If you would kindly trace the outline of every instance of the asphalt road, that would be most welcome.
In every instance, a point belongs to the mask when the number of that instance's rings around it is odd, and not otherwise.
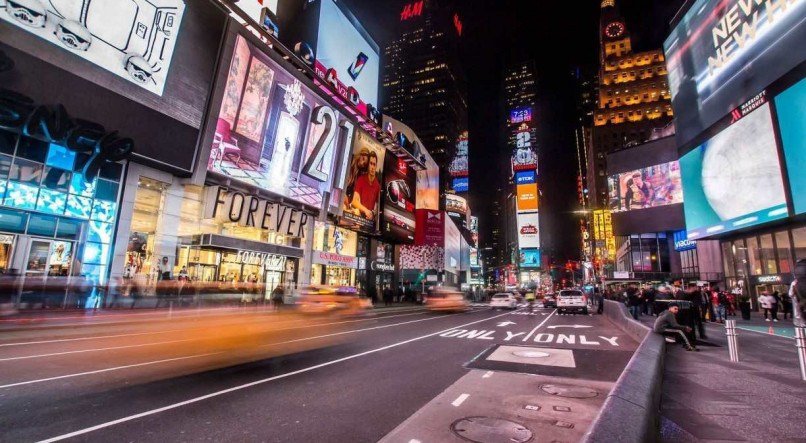
[[[332,441],[343,442],[402,441],[463,441],[456,435],[473,430],[451,428],[458,417],[483,416],[505,417],[545,436],[556,431],[563,441],[579,440],[637,344],[601,316],[559,316],[552,310],[539,310],[529,316],[523,309],[513,312],[478,307],[462,314],[436,314],[413,308],[391,311],[359,318],[315,318],[259,312],[210,314],[158,320],[146,317],[119,323],[8,331],[0,335],[0,441]],[[596,394],[560,399],[568,389]]]

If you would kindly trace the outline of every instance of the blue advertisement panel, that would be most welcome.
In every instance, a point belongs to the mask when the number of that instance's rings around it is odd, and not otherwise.
[[[540,249],[520,249],[520,255],[519,260],[520,264],[520,268],[541,268],[541,253]]]
[[[516,185],[536,183],[536,170],[531,170],[529,171],[524,171],[516,172],[515,179]]]
[[[684,208],[688,238],[692,240],[715,235],[787,217],[788,213],[781,171],[773,129],[770,105],[767,103],[732,124],[712,138],[683,156],[680,160],[684,199]]]
[[[456,193],[465,192],[469,191],[469,177],[461,177],[459,178],[454,178],[452,181],[452,188]]]
[[[681,230],[673,233],[674,247],[676,251],[680,252],[688,250],[696,249],[698,243],[694,240],[688,240],[687,230]]]
[[[806,213],[806,158],[806,138],[803,133],[806,126],[806,79],[803,79],[776,97],[775,102],[781,136],[787,167],[795,214]]]

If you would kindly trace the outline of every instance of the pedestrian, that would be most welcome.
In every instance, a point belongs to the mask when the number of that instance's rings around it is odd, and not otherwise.
[[[716,307],[715,312],[716,316],[716,320],[718,323],[722,323],[726,320],[729,303],[727,295],[724,291],[719,291],[715,293],[717,296],[715,305]]]
[[[681,340],[687,351],[699,351],[696,347],[691,344],[686,334],[693,330],[689,327],[680,325],[674,316],[679,312],[679,307],[677,303],[669,303],[668,309],[664,311],[659,315],[654,324],[653,331],[667,337],[671,337],[677,340]]]
[[[728,313],[727,311],[728,316],[736,316],[736,297],[734,293],[730,292],[724,291],[726,296],[728,300]]]
[[[777,316],[777,309],[773,310],[776,303],[775,298],[771,295],[765,290],[758,298],[758,302],[762,309],[764,314],[765,321],[778,321]]]
[[[688,300],[691,304],[691,313],[694,318],[695,325],[701,339],[707,338],[705,332],[702,313],[702,294],[699,288],[695,282],[690,282],[687,290],[684,295],[686,300]]]
[[[385,306],[389,306],[393,301],[394,296],[392,290],[389,288],[385,288],[382,292],[383,301]]]
[[[646,311],[647,315],[651,316],[658,315],[655,311],[655,303],[657,296],[657,291],[654,286],[650,285],[647,289],[645,299],[646,297],[646,303],[647,309]]]
[[[792,308],[793,322],[796,327],[806,327],[806,259],[801,259],[796,264],[794,274],[795,279],[790,286],[789,294],[792,304]]]
[[[283,288],[279,285],[273,289],[271,296],[272,307],[276,311],[280,310],[284,303],[284,298],[285,292]]]
[[[774,302],[771,309],[774,321],[778,322],[778,314],[781,304],[781,297],[779,291],[774,291],[772,295]]]
[[[791,297],[787,296],[781,296],[781,306],[783,313],[783,319],[785,320],[793,318],[793,306],[792,302]]]
[[[598,286],[594,289],[594,296],[597,303],[597,314],[601,315],[603,313],[604,301],[604,297],[603,293]]]
[[[641,295],[637,288],[633,285],[630,285],[627,289],[625,293],[630,312],[632,316],[635,320],[639,320],[639,316],[641,311],[642,299]]]

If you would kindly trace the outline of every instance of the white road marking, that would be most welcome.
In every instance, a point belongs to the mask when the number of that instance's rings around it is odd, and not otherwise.
[[[527,335],[523,340],[523,342],[526,342],[531,336],[533,334],[549,320],[557,311],[555,308],[540,324],[539,324],[531,331]]]
[[[38,383],[62,379],[102,373],[131,368],[152,365],[169,362],[197,358],[219,354],[222,354],[219,352],[217,353],[210,353],[187,356],[153,361],[109,368],[59,376],[21,382],[3,385],[0,385],[0,389],[10,388],[13,387]]]
[[[471,395],[464,393],[463,393],[452,402],[452,406],[458,407]]]
[[[490,378],[493,374],[495,372],[491,371],[487,371],[482,377],[483,378]]]
[[[573,325],[552,325],[547,327],[547,329],[566,328],[580,329],[585,328],[590,328],[593,326],[587,325],[581,325],[575,324]]]
[[[364,356],[387,350],[417,341],[436,336],[449,330],[455,329],[457,326],[395,343],[389,345],[340,358],[305,368],[222,390],[187,400],[107,422],[43,440],[39,443],[49,443],[63,440],[82,435],[141,418],[149,416],[226,394],[277,380],[286,378]],[[471,322],[458,326],[463,327],[501,317],[509,314],[505,313]]]
[[[35,355],[27,356],[9,357],[0,359],[0,362],[5,361],[10,361],[28,359],[56,356],[80,353],[93,352],[140,347],[151,346],[192,341],[195,339],[184,339],[182,340],[175,340],[151,343],[142,344],[111,347],[80,350]]]
[[[497,324],[498,327],[504,327],[509,325],[513,325],[517,323],[510,321],[506,321]]]
[[[421,443],[421,441],[416,439],[412,439],[408,442],[411,443]]]

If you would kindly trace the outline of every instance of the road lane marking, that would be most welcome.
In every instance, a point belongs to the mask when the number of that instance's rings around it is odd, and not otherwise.
[[[56,380],[77,377],[102,373],[131,368],[158,364],[163,363],[202,357],[221,354],[221,352],[209,353],[159,360],[148,362],[127,365],[97,370],[51,377],[40,379],[3,385],[0,385],[0,389],[8,388]]]
[[[141,347],[175,343],[193,341],[198,339],[185,339],[181,340],[175,340],[151,343],[110,347],[71,351],[67,351],[56,353],[52,353],[35,355],[1,358],[0,362],[47,357],[90,352],[94,352]]]
[[[27,345],[55,343],[75,341],[82,341],[98,339],[115,338],[146,335],[156,335],[174,332],[182,332],[186,329],[175,329],[173,330],[112,335],[83,337],[25,342],[20,342],[0,344],[0,347],[6,347]],[[371,317],[353,320],[349,320],[338,322],[320,323],[276,329],[272,331],[279,331],[308,328],[338,324],[354,323],[357,322],[379,320],[390,318],[418,315],[426,312],[417,312],[404,314],[388,315],[381,317]],[[197,330],[206,328],[189,328],[187,331]],[[298,322],[304,320],[291,320],[291,322]],[[256,318],[256,322],[261,320]]]
[[[522,341],[525,342],[542,326],[558,311],[555,309],[539,324],[531,331],[527,335]]]
[[[591,328],[594,326],[586,325],[572,324],[574,325],[553,325],[547,326],[547,329],[568,328],[578,329],[585,328]]]
[[[65,434],[60,435],[39,441],[42,443],[50,443],[60,441],[82,435],[141,418],[149,416],[220,396],[277,380],[286,378],[357,358],[376,353],[435,336],[458,327],[453,327],[399,342],[351,355],[312,366],[233,387],[165,406],[96,425]],[[463,327],[491,320],[509,314],[505,313],[457,326]]]
[[[464,393],[463,393],[452,402],[452,406],[458,407],[471,395]]]
[[[495,372],[491,371],[487,371],[482,377],[483,378],[490,378],[493,374]]]

